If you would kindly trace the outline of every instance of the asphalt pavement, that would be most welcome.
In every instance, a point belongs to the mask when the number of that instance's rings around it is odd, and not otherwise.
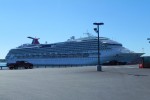
[[[13,70],[0,70],[0,100],[149,100],[150,96],[150,69],[140,69],[139,70],[138,65],[128,65],[124,66],[103,66],[102,69],[104,71],[100,72],[96,71],[96,66],[76,67],[51,68],[43,68],[27,69]]]

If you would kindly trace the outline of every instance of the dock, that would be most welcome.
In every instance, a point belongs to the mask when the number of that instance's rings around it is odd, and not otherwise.
[[[149,97],[150,99],[150,69],[140,69],[139,70],[138,65],[127,65],[123,66],[102,66],[102,72],[98,72],[96,69],[96,66],[74,67],[49,68],[40,68],[30,69],[24,70],[26,69],[14,70],[0,70],[0,100],[148,100]]]

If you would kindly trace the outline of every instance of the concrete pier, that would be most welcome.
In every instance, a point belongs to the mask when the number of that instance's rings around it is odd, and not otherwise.
[[[0,100],[149,100],[150,96],[150,69],[140,69],[139,70],[138,65],[129,65],[125,66],[102,66],[103,68],[103,72],[99,72],[96,70],[97,66],[76,67],[54,68],[42,68],[30,69],[24,70],[26,69],[16,70],[0,70]]]

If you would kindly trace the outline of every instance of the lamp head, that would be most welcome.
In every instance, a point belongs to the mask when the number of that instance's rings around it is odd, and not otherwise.
[[[94,30],[97,34],[98,33],[98,29],[96,28],[94,28]]]
[[[94,31],[97,31],[97,28],[94,28]]]
[[[104,25],[104,23],[100,22],[102,23],[93,23],[93,25]]]

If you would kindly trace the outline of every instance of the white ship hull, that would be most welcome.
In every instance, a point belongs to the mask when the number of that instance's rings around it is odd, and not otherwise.
[[[57,66],[62,65],[62,66],[65,65],[97,65],[98,61],[97,57],[92,57],[88,58],[49,58],[41,59],[37,58],[36,60],[36,58],[32,59],[11,59],[6,62],[13,63],[15,63],[17,61],[26,61],[32,63],[34,65],[59,65]],[[139,59],[139,55],[141,55],[140,52],[137,56],[137,54],[122,54],[115,56],[100,57],[100,62],[101,64],[106,63],[110,61],[115,61],[113,60],[120,62],[126,62],[127,64],[130,63],[134,62],[134,61]]]

